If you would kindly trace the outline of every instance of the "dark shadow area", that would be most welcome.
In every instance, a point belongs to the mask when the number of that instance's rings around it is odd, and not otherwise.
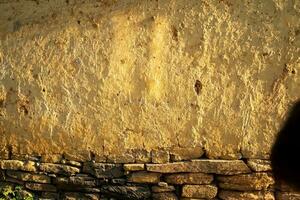
[[[295,187],[296,189],[300,189],[300,161],[299,159],[300,151],[300,102],[299,100],[292,108],[288,116],[287,120],[284,124],[277,137],[272,149],[271,156],[271,162],[273,170],[274,175],[276,182],[285,182],[290,185]]]

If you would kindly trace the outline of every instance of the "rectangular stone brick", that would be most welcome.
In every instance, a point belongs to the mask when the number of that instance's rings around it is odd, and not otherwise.
[[[66,164],[69,165],[77,167],[82,167],[82,163],[75,161],[67,161]]]
[[[151,161],[151,153],[145,150],[134,150],[132,151],[135,158],[136,163],[150,163]]]
[[[182,189],[182,197],[199,198],[205,198],[210,199],[216,197],[217,193],[217,187],[213,185],[184,185]]]
[[[114,184],[123,185],[125,185],[127,181],[127,179],[123,178],[114,178],[112,180],[111,178],[111,182]]]
[[[211,173],[229,175],[245,173],[248,173],[252,171],[248,168],[248,167],[243,161],[239,160],[211,160],[203,159],[201,160],[194,160],[190,162],[191,161],[180,162],[161,164],[146,164],[146,167],[148,171],[163,173],[169,173],[190,172],[194,172]]]
[[[40,170],[44,172],[58,174],[69,175],[73,175],[80,172],[80,169],[76,167],[60,164],[45,163],[41,163],[39,167]]]
[[[33,183],[29,183],[29,182],[25,184],[25,187],[28,189],[35,191],[43,191],[52,192],[56,192],[56,187],[53,185],[47,184]]]
[[[153,186],[152,185],[152,189],[151,187],[153,193],[169,192],[171,192],[175,191],[175,187],[171,185],[168,185],[167,183],[164,185],[160,185],[160,184]]]
[[[269,191],[245,191],[245,192],[226,190],[221,190],[220,192],[219,190],[218,196],[220,199],[227,200],[275,200],[274,193]]]
[[[169,192],[165,192],[161,193],[155,193],[152,195],[153,199],[154,200],[178,200],[178,196],[177,198],[176,194]]]
[[[5,181],[6,182],[14,183],[18,185],[23,185],[24,183],[24,181],[17,179],[6,176]]]
[[[77,151],[76,154],[67,152],[66,151],[63,155],[66,160],[70,160],[80,162],[84,162],[91,161],[91,153],[88,151]]]
[[[59,177],[55,178],[54,183],[58,185],[69,185],[80,186],[89,187],[93,187],[97,186],[97,181],[94,177],[86,176],[79,177],[77,176],[72,176],[70,177]]]
[[[31,161],[27,161],[11,160],[0,160],[0,167],[1,169],[10,170],[14,170],[29,171],[34,172],[36,171],[35,162]]]
[[[13,154],[15,155],[11,155],[11,159],[14,160],[29,161],[27,160],[34,161],[38,161],[40,160],[40,156],[36,156],[24,154]]]
[[[9,170],[8,172],[7,170],[7,175],[10,177],[24,181],[34,182],[41,183],[49,183],[51,182],[50,177],[46,176],[47,175],[36,174],[26,173],[28,172],[13,171]]]
[[[0,159],[4,159],[2,160],[6,159],[9,159],[9,151],[6,149],[1,149],[0,152]]]
[[[24,171],[32,172],[36,172],[37,171],[36,164],[34,161],[24,161],[24,164],[21,170]]]
[[[115,194],[113,195],[117,198],[116,199],[139,199],[150,199],[151,195],[151,191],[150,191],[149,187],[145,186],[137,185],[136,186],[132,185],[121,186],[113,185],[103,185],[102,187],[101,185],[101,190],[102,194],[109,194],[107,195]]]
[[[57,189],[61,191],[77,192],[88,193],[97,193],[101,192],[100,189],[100,188],[93,187],[89,187],[76,185],[64,185],[58,184],[60,185],[56,185]]]
[[[16,160],[0,160],[0,168],[6,170],[21,170],[23,167],[24,166],[24,162]]]
[[[168,151],[162,150],[153,150],[152,149],[151,154],[152,163],[168,163],[170,160],[170,155]]]
[[[206,174],[202,173],[178,173],[174,174],[168,175],[165,176],[165,180],[167,183],[180,185],[185,184],[210,184],[213,180],[213,175]]]
[[[191,168],[195,168],[195,171],[199,172],[208,173],[222,174],[227,175],[231,175],[244,173],[251,172],[251,171],[245,163],[241,160],[214,160],[200,159],[198,160],[193,160],[191,164]]]
[[[63,195],[63,200],[100,200],[99,194],[91,194],[75,193],[68,192]]]
[[[253,173],[251,174],[244,174],[229,176],[218,176],[217,179],[219,182],[219,186],[224,189],[235,190],[243,191],[256,190],[265,190],[271,187],[275,182],[271,174],[265,173]]]
[[[41,162],[44,163],[60,163],[62,159],[62,155],[60,154],[43,154],[41,157]]]
[[[190,166],[188,164],[192,162],[175,162],[175,163],[157,164],[146,164],[146,169],[149,171],[163,173],[171,173],[186,172],[190,172],[191,170]]]
[[[42,192],[41,197],[42,198],[49,200],[53,200],[51,199],[55,200],[59,199],[59,194],[58,193],[50,192]]]
[[[76,161],[72,161],[63,159],[61,162],[63,164],[64,164],[77,167],[80,168],[82,165],[82,163]]]
[[[161,173],[150,172],[142,171],[138,171],[140,172],[135,172],[131,173],[128,177],[128,182],[141,183],[156,183],[160,182]]]
[[[88,162],[83,164],[83,171],[84,173],[88,173],[99,178],[118,178],[124,175],[124,173],[123,166],[120,164],[102,163],[96,163]]]
[[[125,171],[141,171],[145,169],[145,165],[143,164],[124,164],[123,167]]]
[[[266,160],[254,159],[249,159],[247,162],[247,164],[251,170],[256,171],[254,172],[259,172],[272,171],[271,164],[270,160]]]
[[[107,158],[107,162],[114,163],[120,163],[118,164],[125,163],[133,163],[135,162],[135,158],[134,155],[133,155],[129,153],[125,154],[119,155],[108,155]]]
[[[170,153],[171,159],[173,161],[181,161],[195,159],[199,159],[204,153],[203,149],[201,147],[187,148],[175,147],[177,148],[172,149]]]

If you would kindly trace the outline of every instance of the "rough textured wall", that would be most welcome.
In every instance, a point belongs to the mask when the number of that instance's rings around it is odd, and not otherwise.
[[[5,152],[9,150],[18,154],[50,154],[65,153],[75,156],[85,156],[86,151],[98,156],[117,156],[128,150],[172,149],[176,147],[203,147],[209,158],[267,157],[270,147],[291,103],[300,97],[300,19],[300,0],[259,0],[255,1],[217,0],[210,1],[188,0],[169,0],[144,1],[136,0],[114,1],[38,1],[6,1],[0,0],[0,136],[0,151]]]

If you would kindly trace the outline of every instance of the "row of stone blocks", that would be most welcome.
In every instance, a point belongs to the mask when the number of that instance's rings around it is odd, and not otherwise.
[[[22,185],[25,193],[32,193],[39,199],[130,199],[134,200],[143,199],[173,200],[180,199],[190,200],[195,199],[214,199],[233,200],[238,199],[253,200],[267,200],[280,199],[284,200],[295,199],[300,199],[300,193],[285,184],[276,184],[272,176],[270,162],[267,160],[251,159],[247,160],[223,160],[195,159],[195,160],[158,164],[151,163],[147,164],[136,163],[124,164],[109,163],[83,162],[64,160],[60,163],[44,163],[39,161],[29,160],[24,161],[18,160],[0,160],[0,177],[1,185]]]

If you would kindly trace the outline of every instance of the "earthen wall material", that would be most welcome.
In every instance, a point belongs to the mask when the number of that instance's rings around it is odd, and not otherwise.
[[[0,184],[22,185],[25,192],[32,192],[42,198],[63,199],[95,199],[99,198],[158,199],[194,198],[247,199],[287,199],[299,198],[299,194],[286,187],[274,182],[268,160],[272,144],[290,106],[299,98],[300,82],[300,2],[293,0],[233,1],[164,0],[150,1],[131,0],[75,1],[71,0],[31,1],[0,0]]]
[[[299,69],[299,28],[300,6],[299,1],[290,0],[286,1],[273,0],[255,1],[160,1],[8,1],[1,0],[0,5],[0,132],[1,136],[0,147],[1,151],[11,151],[17,154],[41,155],[46,154],[64,154],[88,160],[91,153],[100,157],[118,157],[125,152],[132,155],[132,151],[160,149],[192,148],[197,147],[204,149],[207,157],[227,159],[248,158],[268,158],[270,147],[290,105],[299,97],[300,82]]]

